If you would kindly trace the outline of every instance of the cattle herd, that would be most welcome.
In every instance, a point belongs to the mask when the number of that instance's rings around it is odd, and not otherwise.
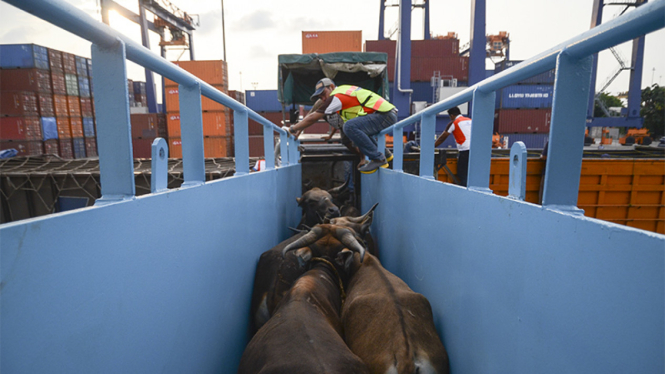
[[[346,186],[327,191],[316,188],[308,190],[297,201],[303,212],[303,218],[295,235],[262,254],[257,265],[251,305],[252,338],[242,356],[238,372],[242,374],[259,373],[304,373],[441,374],[449,372],[448,355],[435,329],[430,303],[424,296],[413,291],[399,278],[382,267],[369,231],[376,205],[363,215],[355,214],[337,201]]]

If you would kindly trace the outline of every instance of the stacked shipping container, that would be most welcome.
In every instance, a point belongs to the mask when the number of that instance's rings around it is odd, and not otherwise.
[[[362,52],[362,31],[302,31],[302,54],[316,53],[351,52]]]
[[[225,157],[233,155],[233,132],[230,117],[230,110],[222,105],[205,97],[202,97],[204,152],[205,157]],[[170,157],[182,158],[181,135],[180,108],[178,86],[177,82],[165,79],[165,95],[164,102],[166,106],[167,114],[166,119]],[[228,93],[228,73],[226,61],[218,60],[208,61],[179,61],[174,63],[224,93]]]
[[[89,59],[59,51],[32,44],[0,45],[0,134],[0,149],[16,148],[20,155],[56,154],[64,158],[79,158],[97,155],[94,128],[94,112],[92,108],[92,93],[90,87]],[[85,133],[83,127],[84,117],[91,125],[89,131]],[[84,144],[89,144],[87,151]]]
[[[517,141],[523,141],[528,148],[543,148],[548,139],[551,117],[551,110],[553,97],[554,71],[553,69],[522,81],[515,85],[506,87],[496,92],[496,106],[494,130],[507,138],[507,146],[509,147]],[[495,74],[515,65],[522,61],[504,61],[495,64]]]

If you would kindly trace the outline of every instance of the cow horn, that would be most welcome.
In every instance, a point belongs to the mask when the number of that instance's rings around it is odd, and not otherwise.
[[[287,252],[291,250],[308,246],[313,243],[319,238],[322,233],[321,227],[314,227],[312,230],[300,238],[285,247],[282,252],[282,256],[285,257]]]
[[[340,194],[341,192],[346,190],[349,184],[350,180],[351,179],[346,179],[344,183],[341,185],[328,190],[328,191],[331,195],[334,194]]]
[[[371,215],[378,205],[378,203],[377,203],[372,206],[368,212],[361,216],[357,217],[347,217],[348,220],[355,223],[364,223]]]
[[[365,248],[358,241],[355,237],[350,230],[343,228],[337,228],[335,232],[335,236],[348,248],[359,253],[360,255],[361,264],[364,258],[365,252]]]

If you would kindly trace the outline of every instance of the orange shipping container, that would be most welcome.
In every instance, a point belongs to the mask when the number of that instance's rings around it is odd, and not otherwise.
[[[55,116],[58,117],[65,117],[69,116],[69,112],[67,104],[67,96],[63,95],[54,95],[54,106]]]
[[[175,61],[173,63],[209,84],[214,85],[228,85],[228,79],[227,62],[220,60],[209,60],[207,61]],[[165,79],[165,87],[178,87],[177,83],[169,79]]]
[[[177,87],[170,87],[165,89],[165,100],[167,112],[171,113],[175,112],[179,112],[180,107],[179,98],[179,92]],[[216,102],[208,98],[202,96],[202,111],[221,111],[225,109],[223,105]],[[226,86],[218,85],[212,85],[217,89],[227,94]]]
[[[219,137],[204,137],[204,156],[210,158],[227,157],[230,149],[232,149],[232,144],[233,138],[230,136],[223,136]],[[181,138],[177,137],[169,138],[169,158],[182,158],[182,143]]]
[[[225,136],[231,134],[231,130],[230,121],[228,121],[228,110],[223,111],[213,112],[206,112],[202,113],[203,131],[203,136]],[[167,129],[169,137],[181,137],[180,118],[179,113],[167,113]]]
[[[69,117],[57,117],[56,120],[56,124],[58,132],[58,138],[61,139],[68,139],[72,138],[70,126],[70,121]]]
[[[362,31],[302,31],[302,54],[317,53],[346,52],[362,52]]]
[[[81,117],[70,117],[69,121],[70,123],[70,129],[72,136],[72,138],[83,138],[84,136],[83,126]]]
[[[78,96],[67,96],[67,102],[68,112],[70,117],[80,117],[81,115],[81,110],[80,101]]]

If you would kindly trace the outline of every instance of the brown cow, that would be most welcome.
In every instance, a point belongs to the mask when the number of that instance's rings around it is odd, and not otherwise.
[[[347,298],[342,310],[342,318],[345,334],[345,339],[350,349],[368,365],[370,373],[377,374],[393,373],[398,374],[440,374],[449,373],[448,355],[435,329],[431,307],[427,299],[422,295],[413,291],[399,278],[385,269],[376,257],[368,254],[363,262],[354,261],[351,272],[354,274],[349,283]]]
[[[333,203],[333,197],[329,192],[316,187],[304,192],[301,198],[296,198],[298,204],[302,209],[302,218],[298,226],[299,229],[310,228],[317,224],[322,223],[325,219],[329,219],[340,216],[339,208]]]
[[[264,374],[277,373],[309,374],[314,373],[368,373],[364,363],[348,349],[342,338],[342,325],[339,312],[343,299],[344,290],[354,258],[353,253],[358,252],[361,260],[366,252],[348,228],[325,224],[315,226],[310,232],[284,248],[282,253],[286,256],[288,251],[295,250],[295,256],[290,254],[286,257],[295,257],[300,264],[311,268],[297,280],[279,304],[274,315],[254,336],[246,348],[241,359],[238,373]]]

